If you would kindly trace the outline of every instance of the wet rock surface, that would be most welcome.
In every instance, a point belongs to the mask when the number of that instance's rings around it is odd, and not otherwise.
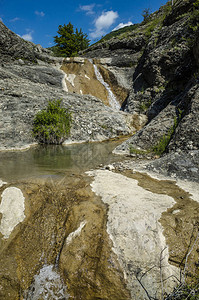
[[[14,228],[9,237],[0,235],[0,258],[1,268],[0,272],[1,284],[0,295],[1,299],[42,299],[45,294],[46,299],[85,299],[146,299],[146,290],[151,297],[155,296],[161,299],[162,287],[160,277],[163,281],[163,290],[168,293],[176,283],[171,275],[178,279],[180,269],[184,270],[186,255],[193,245],[197,234],[199,203],[199,199],[189,193],[190,189],[185,181],[183,190],[172,180],[158,180],[136,170],[136,164],[146,171],[141,163],[129,161],[123,163],[119,162],[108,166],[104,169],[88,172],[91,177],[74,174],[66,178],[50,180],[44,180],[40,179],[3,185],[0,192],[1,196],[8,187],[14,187],[22,190],[25,200],[25,219]],[[198,248],[196,243],[186,261],[189,280],[197,274]],[[197,194],[197,183],[193,190]]]
[[[159,221],[164,229],[164,234],[169,252],[169,263],[173,265],[181,268],[181,280],[187,280],[188,283],[194,281],[195,275],[197,278],[198,270],[197,264],[198,256],[198,219],[199,201],[198,192],[199,185],[197,180],[194,182],[188,180],[192,180],[192,176],[187,176],[187,179],[182,181],[173,177],[169,177],[167,173],[160,176],[155,169],[149,167],[154,164],[145,160],[138,162],[138,161],[127,160],[121,163],[116,163],[112,165],[115,171],[128,177],[138,180],[138,185],[146,190],[156,194],[165,194],[173,198],[175,204],[163,212]],[[180,178],[184,178],[183,174]]]
[[[116,255],[111,251],[111,241],[106,231],[106,208],[92,192],[89,187],[89,181],[85,181],[81,176],[77,176],[70,179],[58,182],[44,183],[20,183],[14,185],[22,190],[25,197],[25,213],[26,217],[24,221],[14,228],[9,238],[6,238],[1,235],[0,241],[1,249],[0,253],[1,267],[0,273],[1,281],[0,295],[1,299],[40,299],[45,295],[46,299],[52,299],[51,289],[56,296],[54,299],[60,299],[60,295],[67,298],[69,294],[71,299],[111,299],[130,299],[121,268],[118,263]],[[1,188],[1,192],[9,187],[6,185]],[[54,284],[50,281],[56,279]]]
[[[107,225],[107,230],[113,242],[113,251],[117,253],[118,259],[125,273],[127,279],[128,285],[127,285],[131,292],[131,299],[145,299],[146,294],[139,281],[139,279],[151,297],[155,296],[160,298],[161,290],[159,283],[159,275],[158,266],[161,252],[166,246],[159,220],[162,211],[164,211],[174,203],[172,198],[153,194],[137,186],[136,180],[131,179],[125,176],[108,171],[101,170],[92,173],[95,177],[91,186],[93,191],[102,197],[102,201],[106,203],[109,207]],[[166,250],[163,256],[165,256],[163,277],[167,278],[172,275],[178,276],[178,270],[168,264],[168,255]],[[173,282],[166,281],[167,291],[172,287]],[[146,273],[146,276],[142,275]]]
[[[111,101],[109,93],[107,87],[112,91],[119,105],[117,106],[120,108],[126,99],[128,94],[128,90],[124,86],[124,81],[120,82],[120,73],[116,75],[114,74],[114,70],[107,68],[106,61],[96,60],[81,58],[75,57],[77,58],[64,59],[63,64],[61,68],[65,74],[66,90],[71,93],[84,94],[82,95],[88,94],[96,97],[102,100],[103,103],[111,107]],[[99,74],[103,78],[100,82],[99,78]],[[104,80],[106,87],[102,84],[102,80]],[[122,76],[123,79],[128,76]]]

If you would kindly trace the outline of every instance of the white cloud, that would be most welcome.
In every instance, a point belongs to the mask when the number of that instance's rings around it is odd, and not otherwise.
[[[20,20],[20,18],[16,17],[12,19],[11,18],[10,22],[15,22]]]
[[[96,19],[94,23],[95,25],[95,30],[94,30],[90,33],[90,37],[94,39],[97,38],[98,38],[105,34],[107,30],[115,21],[119,16],[118,13],[111,10],[111,11],[104,12]]]
[[[79,8],[80,10],[86,12],[86,15],[90,15],[94,14],[93,7],[94,9],[95,4],[90,4],[92,5],[85,5],[81,6],[80,4]]]
[[[105,35],[106,32],[103,30],[97,30],[96,28],[96,30],[90,33],[89,35],[91,39],[96,39],[102,37],[104,35]]]
[[[0,16],[0,21],[3,22],[3,20]]]
[[[32,31],[30,32],[29,32],[21,36],[24,40],[31,41],[32,43],[33,39],[33,35],[32,37],[33,31]]]
[[[108,29],[115,21],[118,17],[118,13],[113,11],[106,11],[108,12],[103,12],[101,16],[96,19],[95,24],[96,28],[101,29]]]
[[[128,23],[121,23],[116,26],[112,31],[114,31],[122,28],[128,26],[133,25],[133,23],[129,21]]]
[[[38,16],[43,17],[45,16],[45,13],[41,11],[42,12],[36,11],[35,10],[35,14]]]

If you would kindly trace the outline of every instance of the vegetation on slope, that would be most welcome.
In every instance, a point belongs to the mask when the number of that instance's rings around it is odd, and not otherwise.
[[[44,109],[37,113],[34,120],[33,125],[33,134],[36,139],[39,143],[48,144],[62,144],[67,137],[69,136],[70,132],[71,124],[72,120],[71,113],[66,109],[62,107],[61,106],[61,100],[56,100],[52,101],[49,101],[46,109]]]
[[[97,43],[99,43],[107,41],[115,37],[119,37],[121,34],[130,33],[136,29],[139,25],[140,24],[132,24],[134,25],[127,26],[117,30],[115,30],[109,33],[100,39]]]
[[[149,9],[145,9],[142,14],[142,15],[144,19],[142,23],[135,24],[128,26],[122,28],[111,32],[106,35],[99,40],[96,44],[98,43],[102,43],[106,41],[108,41],[113,38],[116,38],[121,39],[130,37],[133,35],[135,35],[140,32],[146,32],[147,35],[154,30],[157,25],[162,25],[163,21],[166,16],[171,10],[172,8],[171,1],[168,2],[168,3],[160,8],[159,12],[154,12],[156,13],[149,14]]]
[[[142,16],[144,20],[140,24],[136,24],[129,26],[113,31],[109,33],[103,37],[97,42],[94,45],[110,41],[112,39],[116,38],[120,40],[125,38],[129,39],[135,36],[140,34],[144,34],[149,39],[153,32],[160,30],[164,26],[168,17],[172,14],[174,9],[179,5],[177,0],[172,3],[174,1],[168,1],[165,5],[161,6],[159,10],[155,12],[150,14],[148,9],[143,10]],[[193,4],[192,10],[187,12],[179,13],[177,18],[179,19],[188,16],[190,28],[194,31],[198,31],[199,21],[199,0],[196,0]],[[185,3],[190,1],[184,0]]]

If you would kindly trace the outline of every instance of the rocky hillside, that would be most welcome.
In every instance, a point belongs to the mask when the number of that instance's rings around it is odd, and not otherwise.
[[[152,151],[160,155],[165,152],[167,156],[149,167],[159,170],[166,174],[191,178],[198,181],[199,143],[199,133],[198,129],[199,121],[199,72],[199,37],[198,33],[199,11],[198,0],[188,0],[180,1],[176,0],[173,5],[169,2],[158,11],[152,14],[142,23],[110,34],[81,54],[81,58],[72,59],[54,58],[49,50],[25,41],[11,31],[0,21],[0,68],[1,124],[0,131],[1,149],[21,147],[34,142],[31,132],[32,122],[36,112],[45,106],[48,100],[63,98],[63,105],[70,108],[73,113],[73,125],[70,138],[75,141],[100,140],[133,133],[132,137],[116,149],[115,153],[137,155]],[[100,82],[95,73],[95,67],[99,71],[105,83],[111,89],[121,106],[121,111],[109,108],[107,88]]]
[[[71,110],[73,121],[70,140],[75,141],[84,141],[103,140],[123,135],[129,134],[136,130],[134,122],[134,116],[114,110],[105,104],[98,98],[89,95],[86,89],[84,95],[76,95],[74,90],[66,89],[65,77],[71,79],[60,68],[66,68],[66,62],[63,64],[63,58],[54,58],[49,51],[24,40],[12,32],[0,21],[0,125],[0,149],[22,148],[34,143],[32,132],[32,126],[34,117],[37,112],[46,106],[49,100],[58,99],[63,99],[63,105]],[[81,62],[81,66],[89,62],[83,59]],[[136,114],[136,120],[139,118]]]
[[[183,172],[186,176],[187,167],[195,179],[198,179],[199,143],[199,69],[199,37],[198,33],[199,21],[199,6],[198,1],[190,0],[179,1],[175,0],[172,7],[171,1],[154,13],[144,22],[137,26],[129,28],[129,31],[123,32],[118,31],[112,39],[107,39],[113,35],[109,35],[88,49],[83,55],[89,57],[99,57],[101,62],[103,57],[107,62],[106,68],[120,74],[120,78],[124,78],[129,81],[128,96],[123,105],[123,110],[132,113],[143,113],[147,116],[148,121],[145,127],[139,131],[126,142],[117,148],[115,152],[124,153],[142,153],[142,150],[150,151],[155,149],[158,154],[165,152],[170,154],[171,165],[175,164],[176,156],[169,153],[178,153],[178,162],[176,167],[170,167],[169,174],[175,173],[175,168],[180,168],[179,173]],[[185,162],[184,158],[186,153],[189,162]],[[133,74],[130,78],[128,74]]]
[[[63,106],[71,110],[73,121],[70,140],[64,142],[99,141],[128,134],[132,137],[115,149],[115,153],[130,154],[134,159],[125,160],[80,174],[78,156],[75,160],[79,170],[64,173],[64,179],[58,169],[50,178],[42,173],[40,177],[32,178],[30,173],[23,181],[18,178],[7,183],[0,180],[0,299],[62,299],[89,300],[100,299],[107,300],[186,299],[198,297],[198,284],[195,290],[192,285],[199,275],[199,235],[198,231],[199,217],[199,81],[199,38],[198,31],[199,11],[198,0],[175,0],[173,6],[169,3],[153,14],[145,22],[110,35],[88,49],[77,58],[54,58],[49,51],[22,39],[0,22],[0,150],[23,148],[35,142],[32,135],[33,117],[52,99],[63,99]],[[121,106],[121,110],[110,107],[107,89],[111,89]],[[1,157],[17,168],[9,153],[5,152]],[[193,181],[171,180],[170,178],[181,177]],[[25,160],[23,151],[16,159]],[[155,153],[157,159],[151,160],[151,152]],[[156,172],[170,176],[169,180]],[[140,162],[139,157],[148,159]],[[173,290],[181,281],[182,285]],[[53,158],[48,153],[48,161]],[[97,75],[96,68],[103,80]],[[49,164],[44,161],[46,169]],[[90,163],[85,168],[90,169]]]

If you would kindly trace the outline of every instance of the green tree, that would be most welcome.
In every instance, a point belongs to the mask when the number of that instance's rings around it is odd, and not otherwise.
[[[90,40],[87,39],[87,34],[85,34],[83,33],[81,27],[79,31],[78,31],[77,27],[76,30],[75,37],[77,50],[78,52],[87,48],[88,48]]]
[[[66,25],[65,23],[63,26],[59,24],[58,32],[57,30],[58,35],[54,37],[54,41],[56,44],[54,48],[53,46],[53,50],[56,55],[61,56],[69,57],[77,55],[79,51],[86,49],[89,45],[90,40],[87,38],[87,34],[83,34],[82,29],[78,30],[77,27],[74,33],[74,27],[70,22]]]
[[[150,13],[150,9],[149,8],[145,8],[142,12],[142,15],[144,19],[144,23],[145,22],[149,19]]]

